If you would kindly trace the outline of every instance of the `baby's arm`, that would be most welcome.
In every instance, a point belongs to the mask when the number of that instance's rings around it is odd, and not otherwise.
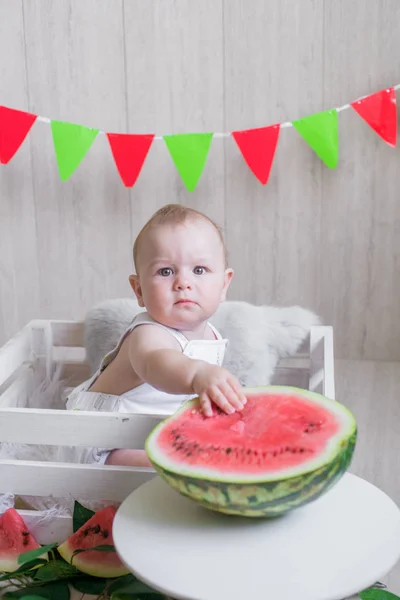
[[[227,413],[233,412],[237,409],[241,410],[246,402],[239,383],[236,378],[225,369],[215,365],[211,365],[203,361],[189,358],[182,354],[179,344],[168,332],[154,325],[142,325],[133,330],[128,339],[128,348],[129,358],[133,369],[140,378],[156,388],[172,394],[190,394],[194,393],[198,395],[203,413],[207,416],[212,416],[212,401]],[[114,449],[107,459],[106,464],[114,465],[146,467],[151,465],[144,450]]]
[[[133,369],[141,379],[157,389],[173,394],[198,394],[204,415],[212,416],[211,402],[217,404],[224,412],[231,413],[242,409],[246,401],[239,382],[230,372],[223,368],[200,360],[192,359],[182,354],[179,344],[167,331],[157,326],[145,324],[135,328],[129,337],[129,358]]]

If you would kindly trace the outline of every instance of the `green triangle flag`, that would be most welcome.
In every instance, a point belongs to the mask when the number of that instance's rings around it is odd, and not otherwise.
[[[338,158],[338,115],[336,110],[328,110],[291,122],[299,133],[315,152],[319,157],[329,168],[333,169],[337,166]]]
[[[87,153],[98,133],[99,129],[93,129],[70,123],[52,120],[51,127],[56,157],[61,180],[65,181],[69,178],[79,165]]]
[[[188,191],[194,191],[203,171],[212,140],[213,133],[199,133],[195,134],[187,134],[165,135],[164,140],[176,167]]]

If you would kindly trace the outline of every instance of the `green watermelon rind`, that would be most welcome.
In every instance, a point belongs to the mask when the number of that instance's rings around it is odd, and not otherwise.
[[[87,556],[87,552],[91,552],[90,549],[73,557],[74,551],[68,541],[67,539],[62,545],[57,548],[61,556],[67,563],[72,564],[80,571],[85,574],[95,577],[106,578],[115,578],[129,573],[129,570],[122,564],[119,566],[108,566],[103,563],[99,563],[93,558],[90,560],[83,557]]]
[[[181,494],[198,502],[207,508],[228,514],[247,516],[277,516],[315,500],[330,489],[343,475],[347,470],[350,464],[356,440],[356,435],[354,435],[337,459],[313,472],[280,481],[251,484],[232,484],[183,476],[155,467],[160,476],[173,488]]]
[[[212,510],[225,513],[250,517],[275,517],[315,500],[334,486],[348,469],[352,459],[357,439],[357,424],[353,415],[347,408],[337,402],[315,393],[288,386],[270,386],[266,387],[246,389],[245,394],[265,392],[293,393],[313,399],[335,408],[334,412],[345,417],[343,429],[333,451],[323,453],[324,461],[316,467],[303,469],[301,473],[275,473],[261,478],[245,479],[231,474],[218,479],[218,475],[206,476],[201,473],[190,473],[167,466],[167,459],[164,465],[154,458],[152,447],[163,424],[174,419],[191,405],[196,406],[196,400],[189,401],[171,417],[156,427],[146,440],[146,451],[154,467],[161,477],[174,489],[181,494]]]

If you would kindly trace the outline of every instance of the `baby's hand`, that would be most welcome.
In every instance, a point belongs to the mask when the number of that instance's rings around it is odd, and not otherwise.
[[[242,410],[246,402],[246,398],[243,393],[240,383],[230,372],[223,368],[218,366],[206,364],[202,364],[194,376],[192,384],[194,392],[199,396],[201,410],[205,416],[213,416],[212,405],[212,401],[222,410],[227,414],[231,414],[238,410]]]

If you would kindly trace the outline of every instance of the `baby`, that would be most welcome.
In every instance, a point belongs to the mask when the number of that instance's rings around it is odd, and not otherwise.
[[[130,283],[141,307],[147,310],[137,315],[112,352],[106,356],[94,376],[73,390],[67,401],[67,410],[86,410],[164,415],[171,415],[188,399],[198,396],[204,416],[212,416],[212,403],[228,414],[242,409],[246,400],[238,380],[228,371],[221,366],[227,342],[208,321],[225,297],[233,275],[233,270],[227,267],[226,251],[221,233],[215,223],[202,213],[180,205],[170,204],[157,211],[139,233],[133,251],[136,274],[129,277]],[[145,450],[125,449],[108,449],[60,448],[59,461],[136,466],[150,466]]]

